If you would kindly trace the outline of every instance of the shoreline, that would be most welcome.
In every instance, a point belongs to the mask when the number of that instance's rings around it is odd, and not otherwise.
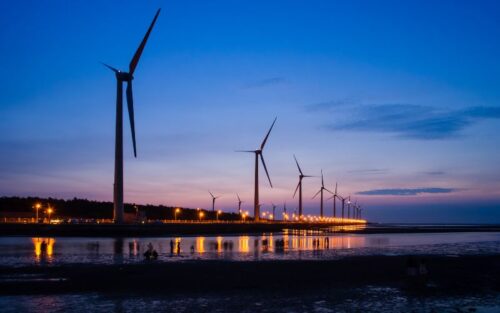
[[[328,234],[375,234],[416,233],[474,232],[500,232],[500,225],[412,225],[368,224],[356,224],[340,225],[320,223],[270,223],[178,223],[156,224],[127,224],[123,225],[105,224],[60,224],[56,225],[46,224],[0,223],[0,236],[66,237],[167,237],[179,235],[186,236],[245,234],[253,234],[288,231],[318,231]]]

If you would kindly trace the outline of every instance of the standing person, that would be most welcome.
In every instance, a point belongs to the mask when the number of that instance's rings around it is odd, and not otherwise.
[[[177,243],[177,255],[181,254],[180,253],[180,249],[181,251],[180,246],[180,239]]]
[[[170,254],[172,255],[174,252],[174,243],[172,239],[170,241]]]

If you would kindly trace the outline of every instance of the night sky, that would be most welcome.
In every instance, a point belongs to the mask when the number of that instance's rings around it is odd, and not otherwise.
[[[299,176],[293,158],[295,153],[305,174],[318,175],[323,168],[326,187],[332,190],[337,181],[339,193],[361,202],[369,220],[393,222],[500,222],[500,39],[500,1],[146,1],[1,1],[0,6],[0,86],[0,196],[45,196],[112,201],[115,111],[115,77],[99,61],[125,70],[158,7],[163,8],[135,73],[134,89],[138,158],[134,160],[128,118],[124,114],[125,202],[210,208],[211,200],[208,190],[221,197],[217,206],[227,211],[235,211],[238,192],[250,212],[253,204],[253,155],[234,152],[258,148],[275,115],[278,119],[263,153],[275,188],[270,189],[262,168],[260,190],[264,211],[274,203],[294,209],[298,200],[291,198]],[[304,178],[305,213],[319,213],[318,199],[310,200],[320,186],[320,178]],[[331,201],[327,203],[327,213],[331,214]]]

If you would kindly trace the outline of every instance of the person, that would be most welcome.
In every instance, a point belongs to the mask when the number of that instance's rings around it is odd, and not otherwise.
[[[417,282],[417,278],[418,272],[417,263],[414,257],[410,256],[407,260],[406,267],[406,272],[408,283],[412,288],[416,286]]]
[[[190,248],[191,252],[191,254],[194,254],[195,250],[194,244],[192,244]]]
[[[174,252],[174,243],[172,239],[170,241],[170,254],[172,255]]]
[[[43,240],[40,246],[41,254],[44,255],[46,254],[47,250],[47,242],[44,240]]]
[[[419,280],[419,284],[421,287],[425,287],[427,285],[428,275],[428,270],[426,264],[426,260],[423,258],[422,258],[419,263],[418,272]]]
[[[177,244],[177,253],[179,256],[180,253],[180,249],[181,251],[180,246],[180,241],[178,241]]]

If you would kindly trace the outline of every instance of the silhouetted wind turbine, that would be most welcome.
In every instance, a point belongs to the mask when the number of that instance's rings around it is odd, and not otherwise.
[[[209,191],[208,191],[210,194],[212,198],[212,211],[215,211],[215,203],[216,199],[220,198],[220,196],[215,196]]]
[[[337,182],[335,186],[335,191],[332,197],[327,200],[332,199],[333,199],[333,216],[335,219],[336,215],[336,198],[338,198],[339,197],[337,193]]]
[[[306,177],[313,177],[315,176],[305,175],[304,175],[294,154],[294,158],[300,174],[299,177],[299,181],[294,193],[293,197],[295,197],[298,189],[299,193],[299,219],[301,218],[303,209],[302,204],[302,179]]]
[[[348,200],[347,202],[348,206],[347,217],[348,219],[351,218],[350,213],[351,201],[350,197],[351,199],[350,194],[347,199]]]
[[[238,194],[237,193],[238,203],[238,211],[240,215],[242,211],[241,210],[241,205],[243,202],[240,198]]]
[[[261,144],[260,148],[256,150],[240,150],[236,152],[244,152],[255,153],[255,174],[254,197],[254,218],[257,222],[260,218],[259,195],[259,177],[258,173],[259,165],[259,156],[265,171],[270,184],[271,188],[273,187],[270,178],[263,156],[263,150],[272,129],[277,119],[276,117],[273,122],[264,139]]]
[[[116,113],[115,148],[115,162],[114,185],[114,223],[123,223],[124,219],[123,202],[123,83],[127,81],[126,95],[133,143],[134,157],[137,157],[135,132],[134,109],[133,104],[132,85],[133,75],[147,41],[160,12],[159,8],[143,39],[133,57],[130,63],[128,72],[124,72],[104,63],[102,64],[115,73],[117,84]]]
[[[272,204],[273,220],[276,218],[275,211],[275,210],[277,207],[274,203],[270,203]]]
[[[345,200],[346,202],[347,198],[345,198],[339,195],[336,196],[341,200],[342,204],[342,214],[341,216],[343,221],[344,217],[344,210]]]
[[[333,194],[333,192],[324,187],[324,179],[322,169],[321,172],[321,186],[320,190],[311,198],[314,199],[319,193],[320,195],[320,216],[323,217],[323,191],[325,191],[329,192]]]

